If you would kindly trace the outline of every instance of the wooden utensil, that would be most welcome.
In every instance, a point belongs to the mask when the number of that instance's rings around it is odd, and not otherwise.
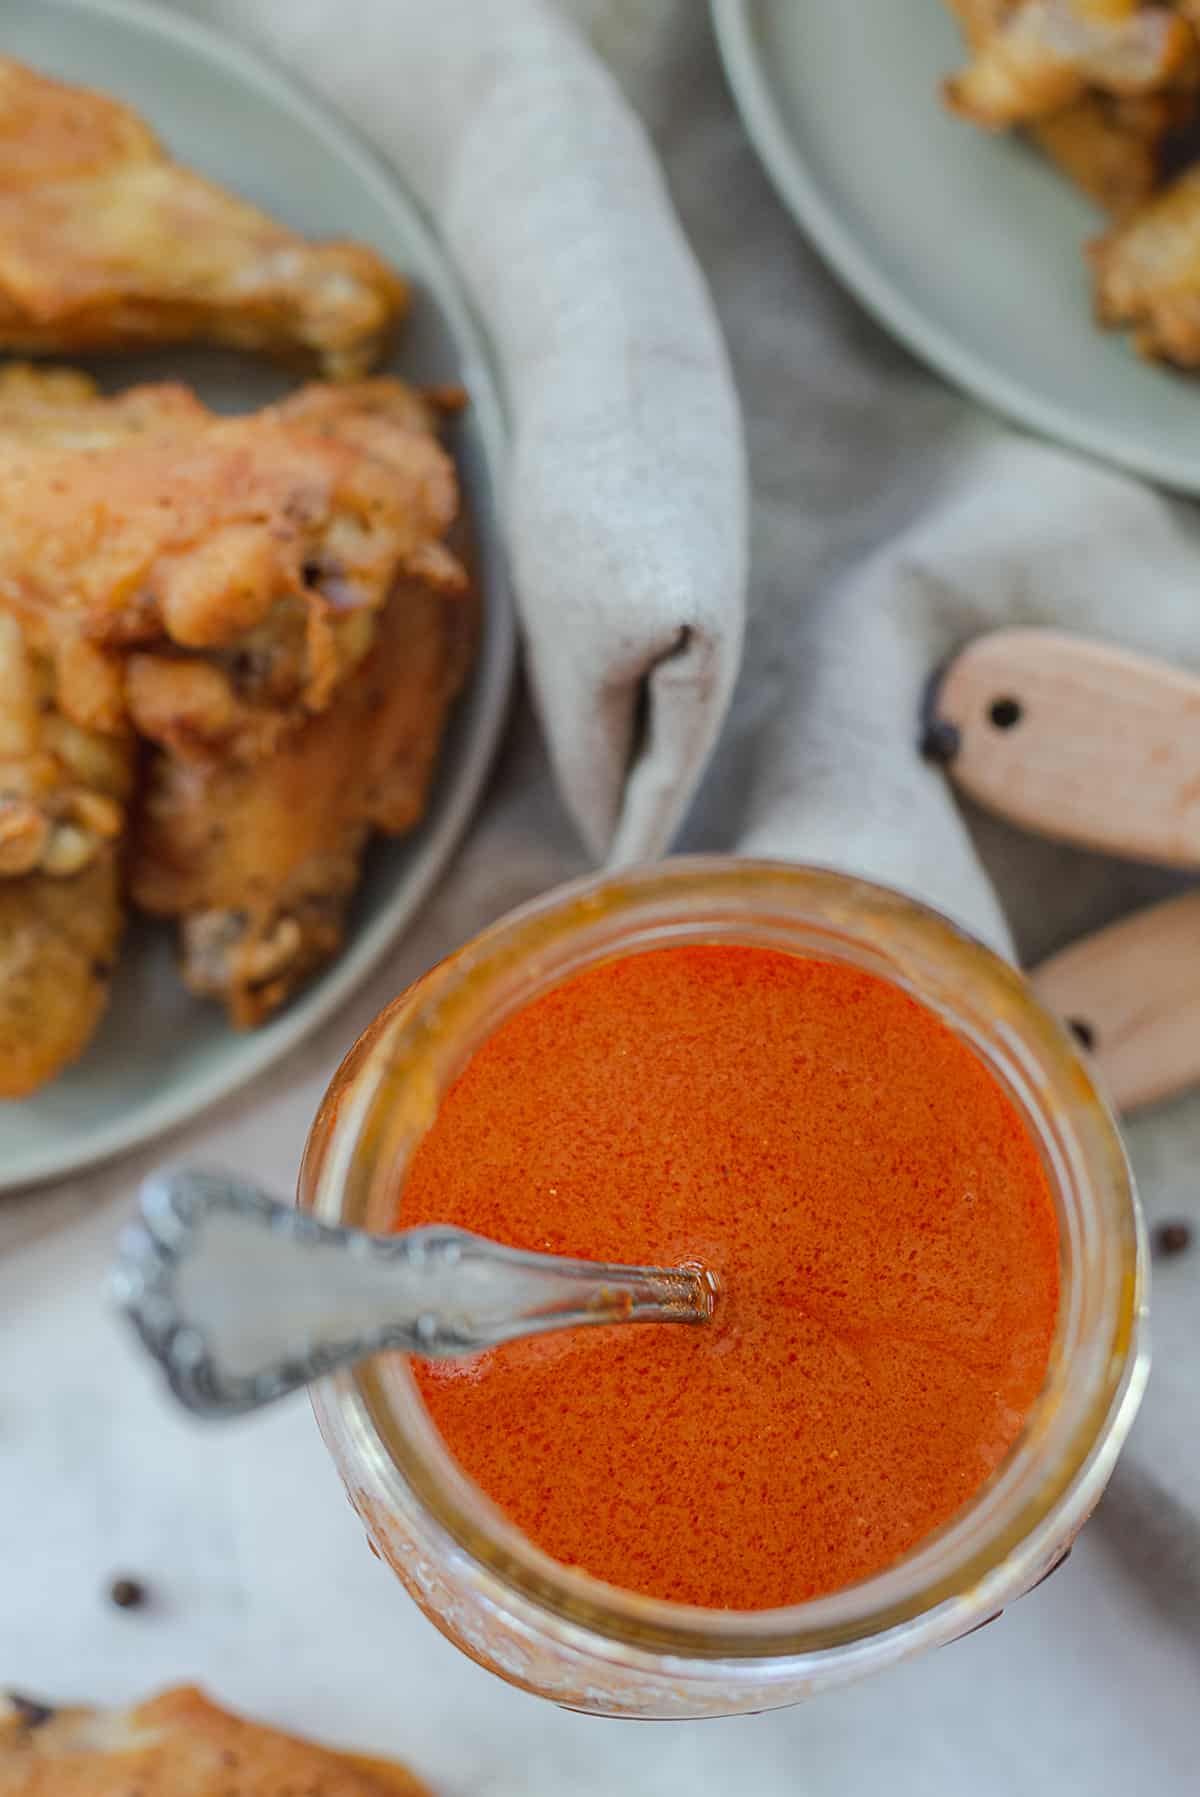
[[[927,699],[922,745],[927,756],[942,763],[956,786],[983,806],[1028,830],[1128,859],[1200,870],[1200,679],[1160,662],[1094,641],[1051,630],[998,631],[975,640],[934,679]],[[1035,969],[1030,977],[1049,1008],[1066,1021],[1092,1055],[1113,1102],[1122,1111],[1165,1099],[1200,1081],[1200,896],[1197,891],[1144,910],[1080,941]]]
[[[1167,1099],[1200,1080],[1200,894],[1188,893],[1141,911],[1087,937],[1041,964],[1031,976],[1045,1005],[1069,1024],[1085,1047],[1096,1056],[1110,1098],[1122,1112]]]
[[[1129,859],[1200,869],[1200,680],[1160,662],[1086,639],[1042,629],[994,632],[973,642],[937,677],[929,697],[925,749],[944,762],[956,785],[986,808],[1031,831]]]

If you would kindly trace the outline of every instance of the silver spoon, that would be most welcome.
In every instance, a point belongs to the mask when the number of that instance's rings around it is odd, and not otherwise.
[[[140,1218],[122,1232],[112,1278],[114,1295],[161,1367],[175,1396],[192,1412],[214,1418],[246,1413],[385,1348],[433,1358],[464,1357],[525,1335],[597,1324],[706,1321],[712,1315],[716,1281],[702,1269],[616,1265],[516,1250],[458,1228],[435,1224],[384,1236],[327,1225],[225,1174],[180,1169],[155,1175],[140,1189]]]

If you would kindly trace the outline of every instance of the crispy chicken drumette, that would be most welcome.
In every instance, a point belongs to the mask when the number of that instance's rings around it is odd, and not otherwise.
[[[350,242],[311,243],[253,206],[171,160],[148,127],[133,110],[106,95],[50,79],[12,59],[0,57],[0,348],[23,353],[79,353],[198,339],[305,358],[333,379],[355,378],[371,367],[407,301],[407,286],[373,251]]]
[[[0,375],[0,649],[7,657],[0,806],[0,1006],[38,1012],[45,1040],[30,1050],[10,1030],[14,1065],[0,1075],[0,1092],[29,1091],[81,1049],[101,1011],[120,918],[119,875],[134,733],[142,739],[144,825],[133,865],[134,889],[148,908],[181,917],[186,975],[195,990],[222,995],[239,1023],[258,1021],[334,949],[368,829],[406,830],[419,816],[448,704],[464,669],[470,616],[464,571],[443,540],[458,507],[454,468],[436,440],[432,406],[394,380],[304,389],[281,405],[245,418],[217,418],[181,387],[148,387],[105,399],[80,375],[15,368]],[[70,1026],[32,995],[71,972]],[[81,832],[93,846],[77,863]]]

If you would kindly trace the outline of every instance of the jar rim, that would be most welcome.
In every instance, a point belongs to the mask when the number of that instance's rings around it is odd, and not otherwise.
[[[752,941],[809,928],[837,959],[839,946],[935,1011],[971,1045],[1018,1103],[1048,1165],[1059,1203],[1069,1182],[1086,1236],[1091,1294],[1085,1355],[1078,1347],[1055,1369],[1002,1465],[961,1510],[898,1561],[852,1586],[776,1610],[711,1611],[626,1591],[554,1561],[511,1524],[453,1461],[437,1435],[403,1359],[391,1355],[322,1383],[313,1397],[323,1427],[335,1417],[378,1498],[414,1498],[452,1550],[570,1633],[688,1659],[793,1659],[881,1634],[970,1595],[975,1609],[997,1610],[1037,1580],[1067,1527],[1073,1535],[1102,1491],[1140,1400],[1148,1369],[1145,1233],[1134,1183],[1114,1119],[1072,1037],[1045,1012],[1017,970],[942,914],[892,889],[823,867],[720,856],[691,856],[576,880],[509,912],[409,989],[355,1072],[349,1099],[339,1102],[328,1151],[311,1179],[307,1199],[324,1222],[367,1222],[393,1172],[432,1122],[439,1094],[500,1017],[496,1004],[535,969],[547,985],[605,953],[615,956],[679,940],[681,929]],[[944,986],[930,970],[945,967]]]

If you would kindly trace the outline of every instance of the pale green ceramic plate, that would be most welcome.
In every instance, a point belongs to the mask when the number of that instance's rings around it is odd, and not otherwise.
[[[987,403],[1032,429],[1178,489],[1200,493],[1200,381],[1140,361],[1122,336],[1095,330],[1081,245],[1102,228],[1102,217],[1044,162],[1015,139],[989,137],[944,111],[938,84],[962,60],[958,31],[940,0],[713,0],[713,13],[726,70],[748,130],[784,201],[834,269],[876,316],[937,369]]]
[[[403,842],[375,846],[345,951],[334,966],[264,1029],[246,1036],[231,1031],[216,1007],[188,998],[174,974],[168,933],[141,925],[127,942],[110,1014],[83,1062],[34,1099],[0,1105],[0,1190],[84,1167],[168,1128],[245,1083],[311,1031],[369,971],[424,899],[468,822],[499,740],[511,681],[514,629],[494,520],[493,490],[504,445],[501,418],[481,339],[449,266],[396,177],[322,104],[239,47],[162,11],[118,0],[0,0],[0,49],[51,72],[119,94],[145,114],[178,157],[251,198],[307,234],[354,236],[374,246],[414,279],[419,298],[394,360],[394,370],[418,382],[462,381],[473,399],[454,446],[476,541],[484,605],[484,637],[474,678],[457,709],[428,818],[421,829]],[[97,365],[107,385],[180,373],[213,406],[236,411],[266,402],[287,384],[252,360],[199,351]]]

